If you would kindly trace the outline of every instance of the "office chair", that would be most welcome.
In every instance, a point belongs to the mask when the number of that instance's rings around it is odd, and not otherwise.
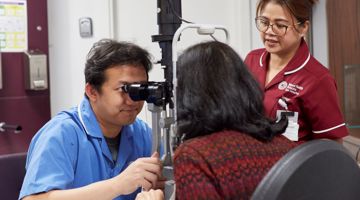
[[[360,200],[360,168],[356,162],[342,145],[334,141],[328,140],[314,140],[303,144],[291,150],[271,168],[257,187],[251,198],[253,200],[338,200],[342,199],[351,200]]]
[[[0,155],[0,199],[3,200],[14,200],[18,199],[20,190],[22,185],[23,179],[25,175],[26,152],[22,153],[16,153],[12,154]]]

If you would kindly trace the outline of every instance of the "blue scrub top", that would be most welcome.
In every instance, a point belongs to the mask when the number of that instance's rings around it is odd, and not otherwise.
[[[63,190],[76,188],[88,185],[92,183],[111,178],[119,174],[133,161],[141,157],[147,157],[151,156],[151,147],[152,141],[151,134],[151,130],[147,124],[140,119],[136,119],[134,123],[123,127],[121,131],[121,139],[116,164],[113,160],[111,154],[98,123],[87,98],[84,97],[79,106],[58,114],[36,133],[32,140],[29,148],[26,166],[27,172],[20,193],[19,200],[25,196],[57,189]],[[130,195],[120,196],[114,199],[121,200],[134,199],[139,191],[139,189]]]

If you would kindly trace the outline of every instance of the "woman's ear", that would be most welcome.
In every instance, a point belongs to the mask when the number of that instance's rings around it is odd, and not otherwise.
[[[300,30],[299,28],[300,32],[299,30],[301,36],[304,37],[306,36],[308,31],[309,31],[310,22],[308,20],[306,21],[300,25]]]
[[[98,93],[98,92],[91,84],[87,83],[86,82],[85,88],[85,92],[87,96],[90,99],[88,100],[95,101],[97,99]]]

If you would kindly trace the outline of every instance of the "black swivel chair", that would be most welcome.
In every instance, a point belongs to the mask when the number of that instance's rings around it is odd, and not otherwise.
[[[356,162],[342,145],[334,141],[326,140],[315,140],[303,144],[295,148],[289,152],[273,166],[257,187],[251,198],[253,200],[360,200],[360,168]]]
[[[14,200],[18,199],[19,194],[22,184],[25,173],[26,153],[26,152],[22,153],[16,153],[12,154],[0,155],[0,199],[3,200]]]

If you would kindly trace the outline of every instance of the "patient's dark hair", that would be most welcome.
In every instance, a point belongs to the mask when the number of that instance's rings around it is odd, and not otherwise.
[[[177,99],[178,134],[186,140],[192,138],[205,135],[224,130],[235,130],[262,140],[268,141],[278,134],[283,133],[287,125],[287,120],[284,118],[277,123],[269,119],[264,115],[263,98],[263,94],[257,82],[252,76],[238,54],[229,45],[219,42],[213,41],[197,44],[187,49],[178,59],[177,78],[178,78]]]
[[[108,39],[102,39],[94,44],[88,53],[84,71],[85,77],[85,81],[90,84],[99,92],[101,92],[101,86],[105,81],[105,77],[104,73],[106,69],[116,66],[121,65],[131,65],[143,67],[146,71],[146,72],[148,78],[148,72],[151,70],[152,66],[150,55],[146,50],[132,43],[128,42],[118,42],[114,40]]]

